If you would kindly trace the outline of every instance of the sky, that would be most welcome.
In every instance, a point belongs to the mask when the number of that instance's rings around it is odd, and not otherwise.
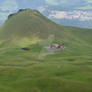
[[[65,19],[70,20],[74,20],[85,21],[83,22],[88,21],[92,21],[92,0],[0,0],[0,25],[2,25],[5,21],[7,19],[8,15],[16,12],[20,9],[30,8],[31,9],[36,9],[40,11],[42,13],[49,18],[53,20],[55,19],[60,20]]]

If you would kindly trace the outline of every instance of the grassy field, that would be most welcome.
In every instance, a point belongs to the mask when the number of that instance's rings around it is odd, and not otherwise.
[[[9,49],[9,48],[5,50],[0,52],[0,92],[57,92],[91,92],[92,90],[92,54],[83,54],[75,55],[73,54],[69,55],[69,53],[67,50],[64,52],[58,52],[51,54],[48,53],[43,59],[40,59],[39,56],[40,52],[39,52],[41,48],[33,48],[32,46],[33,49],[29,51],[22,51],[21,49],[15,48]],[[44,55],[47,52],[43,52]]]
[[[62,26],[59,25],[54,23],[40,14],[38,11],[27,10],[16,14],[7,20],[0,30],[0,92],[92,92],[92,30],[90,29],[84,29],[72,27],[68,27]],[[50,45],[52,43],[60,43],[58,42],[63,41],[65,45],[66,49],[63,51],[54,52],[48,51],[44,49],[44,46]],[[24,48],[22,47],[26,47],[30,49],[29,51],[24,51],[20,48]],[[53,39],[50,41],[51,34],[52,35],[54,35]]]

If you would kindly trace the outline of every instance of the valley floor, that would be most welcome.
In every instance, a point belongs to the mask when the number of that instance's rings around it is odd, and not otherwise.
[[[92,92],[92,56],[91,52],[90,54],[72,55],[66,55],[66,52],[60,52],[47,54],[43,52],[42,51],[42,58],[38,58],[41,56],[41,54],[38,49],[27,51],[23,51],[20,49],[15,48],[9,49],[9,48],[5,50],[1,50],[0,55],[0,92]],[[46,55],[43,55],[44,54]]]

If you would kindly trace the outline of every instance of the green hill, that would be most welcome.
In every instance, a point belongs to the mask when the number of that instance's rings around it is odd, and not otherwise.
[[[91,88],[92,82],[92,29],[85,29],[73,27],[63,26],[57,24],[47,18],[40,13],[39,11],[35,10],[26,9],[24,10],[19,10],[17,13],[9,15],[8,19],[0,29],[0,92],[92,92],[92,86]],[[44,47],[49,45],[52,43],[61,43],[59,42],[63,41],[65,45],[66,49],[64,51],[60,51],[56,52],[47,51]],[[20,48],[26,48],[24,47],[31,49],[27,51],[24,51]]]
[[[92,38],[91,34],[92,32],[92,31],[87,29],[83,29],[71,27],[59,26],[61,25],[56,24],[42,15],[41,13],[35,10],[25,9],[27,10],[20,10],[19,12],[15,14],[11,14],[5,24],[4,24],[0,33],[0,39],[4,41],[7,45],[10,44],[18,45],[19,43],[21,46],[21,42],[23,45],[23,41],[28,45],[29,43],[30,45],[32,41],[33,43],[33,39],[36,43],[37,42],[42,39],[46,39],[51,35],[55,35],[55,38],[62,40],[64,40],[70,43],[74,43],[78,45],[81,44],[86,45],[90,45],[92,42],[90,39]]]
[[[55,35],[57,39],[58,38],[63,40],[67,40],[71,39],[72,41],[72,39],[81,41],[81,40],[88,43],[89,41],[91,44],[92,40],[91,42],[90,40],[92,37],[91,35],[92,31],[87,29],[83,29],[71,27],[59,26],[61,25],[56,24],[42,15],[41,13],[36,10],[33,10],[27,9],[25,10],[21,10],[18,12],[14,14],[11,14],[5,24],[3,25],[2,30],[0,34],[0,39],[5,40],[7,39],[10,42],[14,40],[23,40],[24,37],[24,39],[28,39],[32,40],[31,39],[36,37],[37,38],[42,39],[40,38],[44,39],[42,38],[48,38],[49,35]]]

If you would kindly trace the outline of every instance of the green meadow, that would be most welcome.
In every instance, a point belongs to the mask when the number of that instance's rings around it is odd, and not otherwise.
[[[0,29],[0,92],[92,92],[92,29],[84,29],[73,27],[61,26],[55,23],[48,19],[39,12],[35,10],[31,10],[27,9],[28,10],[21,11],[17,13],[12,16],[10,16],[3,26]],[[58,43],[60,42],[63,41],[66,48],[64,51],[50,51],[44,48],[45,46],[49,46],[53,43]],[[29,48],[29,50],[27,51],[21,49],[24,48]]]

